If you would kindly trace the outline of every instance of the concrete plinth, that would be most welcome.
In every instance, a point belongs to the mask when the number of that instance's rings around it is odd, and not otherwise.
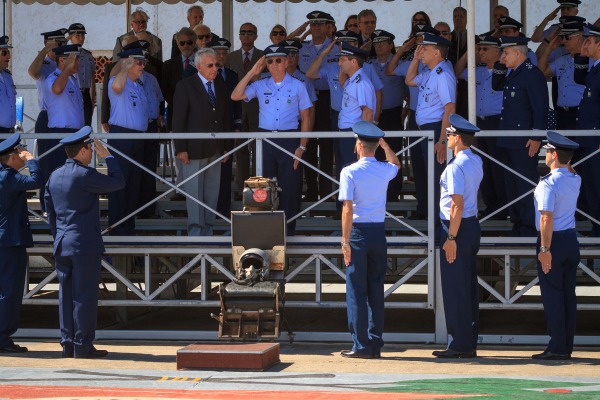
[[[187,346],[177,351],[177,369],[201,369],[220,370],[224,369],[262,371],[279,362],[280,347],[279,343],[212,343],[208,344],[195,344]]]

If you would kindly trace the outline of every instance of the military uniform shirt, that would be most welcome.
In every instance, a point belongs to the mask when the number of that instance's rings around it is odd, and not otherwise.
[[[456,103],[456,78],[451,68],[445,60],[437,65],[432,71],[427,71],[420,74],[415,77],[414,82],[419,88],[418,102],[416,112],[416,121],[419,126],[430,123],[438,122],[442,120],[444,112],[444,108],[447,103]]]
[[[372,83],[367,79],[363,79],[363,70],[361,67],[345,82],[341,108],[338,119],[338,129],[349,129],[357,122],[362,120],[362,106],[365,106],[372,110],[374,115],[376,107],[376,103],[375,90]]]
[[[317,101],[316,89],[315,91],[313,80],[307,78],[304,73],[303,73],[297,68],[291,76],[299,80],[305,84],[309,98],[312,103]],[[264,72],[261,74],[261,78],[267,78],[271,77],[271,72]]]
[[[332,40],[327,37],[319,49],[312,40],[307,43],[303,43],[303,47],[299,49],[299,55],[298,68],[302,71],[307,71],[310,66],[315,59],[328,47]],[[314,80],[314,85],[316,90],[329,90],[327,81],[320,79]],[[333,51],[324,58],[323,63],[327,63],[330,59],[335,58]]]
[[[475,71],[476,85],[476,113],[477,117],[484,117],[500,115],[502,108],[502,101],[503,91],[496,91],[492,89],[492,83],[493,69],[488,69],[487,65],[477,66]],[[468,81],[468,71],[465,69],[462,74],[463,80]]]
[[[579,106],[578,117],[578,129],[600,129],[600,59],[595,62],[593,67],[587,75],[585,80],[586,86],[584,90],[583,96]],[[578,138],[579,145],[590,147],[596,147],[600,140],[597,138],[587,136]]]
[[[575,83],[574,78],[574,60],[569,53],[548,64],[553,74],[557,78],[558,84],[558,92],[557,105],[563,107],[578,107],[583,95],[583,92],[586,86]]]
[[[348,200],[353,202],[353,222],[360,223],[379,223],[384,222],[386,206],[386,194],[389,181],[397,175],[398,171],[398,167],[392,163],[378,161],[373,157],[364,157],[357,161],[343,168],[340,175],[340,189],[338,199],[342,201]]]
[[[81,48],[80,55],[80,62],[78,71],[77,75],[80,88],[83,89],[90,89],[91,83],[92,78],[96,70],[95,60],[91,52],[85,49]]]
[[[11,73],[7,70],[2,70],[0,73],[0,127],[9,128],[13,128],[16,123],[16,90]]]
[[[404,97],[406,90],[405,79],[400,76],[389,76],[385,74],[385,70],[393,55],[390,55],[385,63],[381,64],[376,58],[371,60],[365,65],[370,65],[383,85],[382,89],[383,99],[382,109],[385,110],[398,107],[403,105]]]
[[[539,232],[540,228],[540,219],[541,211],[548,211],[553,213],[553,231],[560,231],[575,228],[575,214],[581,182],[581,177],[574,173],[568,171],[568,168],[557,168],[540,180],[534,192],[534,201],[536,216],[536,227]]]
[[[452,201],[452,195],[462,195],[464,204],[462,218],[467,218],[477,215],[477,195],[479,186],[483,176],[482,161],[480,157],[472,152],[471,149],[464,149],[457,154],[448,164],[442,174],[440,180],[441,191],[440,192],[440,219],[445,220],[450,220],[450,212]]]
[[[112,88],[112,84],[116,76],[113,76],[108,83],[109,97],[111,108],[109,123],[111,125],[115,125],[143,132],[147,130],[149,116],[148,107],[148,102],[143,87],[127,78],[125,86],[123,90],[120,94],[115,93]]]
[[[83,100],[78,84],[74,75],[69,76],[65,87],[62,93],[57,95],[52,92],[52,86],[62,71],[57,69],[45,80],[46,88],[46,102],[48,114],[48,128],[62,128],[79,129],[83,127],[85,123],[84,119]]]
[[[418,86],[409,86],[409,108],[415,112],[418,104],[419,88]],[[410,65],[411,61],[407,60],[401,60],[398,65],[394,71],[395,75],[406,78],[407,73],[408,69]],[[423,72],[429,71],[428,67],[419,61],[418,66],[418,74],[425,73]]]
[[[279,85],[272,78],[267,78],[256,81],[245,88],[246,102],[256,98],[258,99],[259,107],[259,128],[271,131],[288,130],[294,130],[298,129],[298,122],[300,119],[300,111],[310,108],[313,105],[308,95],[306,87],[304,83],[286,73],[283,80]]]
[[[550,54],[548,61],[550,63],[565,55],[565,54],[569,54],[569,53],[566,49],[562,43],[561,43],[558,48],[554,49]],[[557,29],[560,29],[559,24],[553,24],[553,25],[546,29],[543,33],[544,38],[546,39],[552,33]]]
[[[45,81],[57,68],[56,62],[47,57],[43,61],[40,73],[40,77],[36,81],[36,85],[38,93],[38,99],[40,110],[46,110],[47,108],[45,99],[46,97],[46,88]]]
[[[344,91],[339,82],[339,75],[340,69],[338,63],[338,59],[335,58],[330,60],[327,64],[321,66],[319,70],[319,75],[320,79],[326,80],[328,83],[330,91],[330,104],[332,109],[339,112],[341,109]],[[383,84],[370,64],[364,62],[363,66],[364,78],[369,80],[372,84],[375,91],[383,89]]]
[[[164,97],[163,96],[157,80],[153,75],[145,71],[143,71],[141,79],[141,84],[144,90],[148,103],[148,116],[150,120],[154,120],[159,117],[160,109],[160,103],[164,101]]]

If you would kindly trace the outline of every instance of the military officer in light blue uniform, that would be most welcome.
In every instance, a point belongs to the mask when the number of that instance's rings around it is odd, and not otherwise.
[[[593,65],[585,79],[585,87],[579,107],[577,122],[577,128],[583,130],[600,130],[600,27],[588,24],[584,30],[585,41],[584,45],[587,55],[591,58]],[[587,207],[586,211],[594,218],[600,222],[600,181],[597,177],[600,170],[600,157],[596,155],[589,158],[577,167],[582,179],[582,192]],[[600,148],[600,135],[576,137],[576,140],[580,147],[575,154],[578,160],[586,157]],[[595,237],[600,237],[600,225],[593,221],[591,235]]]
[[[447,350],[433,352],[434,356],[441,358],[470,358],[476,356],[479,327],[479,301],[476,257],[479,250],[481,231],[477,215],[477,195],[483,176],[482,159],[472,152],[470,148],[474,141],[474,136],[479,129],[457,114],[452,114],[449,119],[451,125],[447,130],[448,147],[453,151],[454,156],[442,174],[440,182],[441,191],[440,204],[440,267],[445,318],[448,335]]]
[[[95,97],[95,76],[96,66],[95,59],[90,51],[81,47],[80,52],[80,61],[77,73],[77,78],[82,95],[84,104],[84,113],[85,125],[87,126],[91,125],[94,105],[92,101]],[[83,24],[79,23],[74,23],[69,26],[68,33],[70,42],[83,47],[85,40],[86,30]]]
[[[552,77],[557,77],[558,92],[556,112],[557,112],[557,129],[566,130],[572,130],[576,129],[578,107],[582,97],[585,86],[582,84],[576,83],[574,79],[576,65],[575,58],[580,52],[584,39],[582,35],[585,19],[578,17],[565,18],[565,22],[562,25],[559,35],[555,37],[540,55],[538,65],[539,68],[547,78]],[[551,62],[549,62],[549,57],[553,50],[557,49],[561,41],[567,51],[567,53]],[[582,65],[587,70],[588,65]]]
[[[93,345],[97,319],[98,295],[98,287],[100,279],[101,259],[104,248],[99,219],[99,195],[124,188],[125,181],[117,162],[98,139],[90,139],[91,128],[86,126],[77,132],[61,140],[68,158],[64,165],[52,173],[47,184],[45,199],[51,233],[54,238],[54,249],[53,253],[59,284],[59,308],[62,354],[63,358],[95,358],[107,356],[108,351],[96,349]],[[106,160],[108,171],[105,175],[88,166],[93,158],[92,142],[94,142],[97,154]]]
[[[510,70],[503,82],[503,105],[500,126],[500,130],[541,130],[546,129],[549,100],[548,96],[547,81],[543,74],[527,57],[527,44],[530,38],[522,37],[500,37],[502,51],[501,62]],[[502,162],[531,181],[536,182],[539,176],[537,171],[538,161],[538,154],[541,143],[540,137],[528,137],[499,137],[496,141],[502,155]],[[512,235],[521,237],[536,236],[534,213],[530,206],[532,200],[529,194],[509,208],[510,219],[513,224]],[[511,201],[528,192],[532,189],[531,183],[517,176],[512,172],[505,169],[504,174],[505,191],[507,200]]]
[[[376,105],[375,89],[370,80],[363,77],[363,66],[368,55],[367,51],[350,45],[345,42],[341,42],[338,65],[340,69],[340,84],[344,89],[341,107],[338,119],[338,127],[340,131],[351,131],[355,123],[361,121],[373,122],[375,117]],[[340,173],[342,168],[356,160],[355,147],[355,140],[351,138],[341,138],[336,140],[336,163],[339,167]]]
[[[284,46],[273,45],[265,48],[264,55],[240,81],[230,97],[235,101],[242,100],[247,102],[257,97],[259,104],[259,130],[270,132],[281,132],[281,138],[273,141],[300,159],[306,150],[307,138],[296,139],[286,138],[284,132],[297,131],[310,132],[310,109],[313,105],[309,97],[305,84],[287,73],[288,59],[288,51]],[[300,211],[302,169],[299,161],[284,154],[279,150],[270,145],[265,143],[263,150],[263,175],[269,177],[276,177],[282,190],[280,207],[284,210],[288,220],[296,215]],[[250,84],[250,80],[260,74],[266,63],[271,78],[260,79]],[[295,235],[296,219],[287,223],[287,235]]]
[[[448,117],[455,112],[456,104],[456,78],[451,65],[446,60],[451,42],[441,36],[425,33],[422,42],[418,47],[406,75],[406,85],[411,86],[419,86],[418,104],[416,110],[416,122],[420,130],[434,130],[434,149],[435,153],[434,168],[435,191],[434,199],[439,198],[439,179],[443,170],[447,152],[446,141],[446,128],[450,126]],[[420,142],[421,152],[424,160],[428,159],[427,141]],[[428,71],[418,74],[418,68],[419,60],[428,67]],[[438,204],[434,201],[434,218],[437,226],[439,211]],[[423,177],[426,183],[427,176]]]
[[[0,133],[8,133],[13,131],[16,123],[16,90],[11,73],[7,68],[11,58],[11,51],[12,47],[9,43],[9,36],[2,36],[0,39]]]
[[[0,353],[17,353],[26,352],[28,348],[16,345],[10,337],[17,331],[19,326],[24,286],[28,262],[27,247],[33,247],[32,235],[28,218],[27,199],[27,191],[40,188],[43,184],[43,176],[39,168],[39,164],[25,148],[20,143],[20,133],[15,133],[0,143],[0,278]],[[18,172],[27,165],[29,169],[29,176]]]
[[[531,356],[535,359],[552,360],[565,360],[571,358],[575,333],[577,305],[575,289],[577,268],[580,260],[579,245],[575,228],[575,212],[581,184],[581,179],[570,166],[570,161],[578,144],[555,132],[549,131],[547,135],[548,144],[543,146],[546,150],[545,164],[551,169],[550,173],[541,179],[534,192],[534,208],[536,215],[536,227],[538,234],[536,249],[538,256],[538,276],[550,340],[544,352]]]
[[[353,349],[340,352],[343,358],[380,358],[383,345],[384,307],[384,283],[387,267],[387,250],[384,225],[385,215],[387,185],[400,171],[400,162],[394,151],[384,140],[384,132],[371,122],[359,121],[352,126],[356,137],[355,143],[358,161],[343,168],[341,173],[339,201],[343,202],[342,221],[342,251],[346,268],[346,298],[349,329],[353,340]],[[375,159],[375,151],[380,145],[385,152],[387,162],[380,162]]]
[[[503,94],[502,90],[494,90],[492,83],[494,72],[494,64],[500,60],[500,43],[498,39],[489,35],[481,35],[476,38],[477,50],[481,64],[477,65],[475,70],[476,86],[476,104],[477,126],[483,130],[498,130],[500,122],[500,116],[502,109],[502,100]],[[486,216],[494,212],[507,203],[505,193],[503,168],[489,158],[482,156],[484,174],[486,178],[481,185],[481,196],[487,208],[481,212],[482,216]],[[497,146],[497,137],[479,135],[477,142],[477,148],[497,160],[501,159],[501,154]],[[468,80],[467,65],[467,52],[458,61],[455,68],[456,76],[460,79]],[[506,220],[507,210],[502,210],[492,216],[493,219]]]
[[[147,61],[144,55],[144,50],[137,41],[125,47],[123,52],[119,53],[120,62],[117,73],[109,79],[109,96],[111,108],[109,121],[110,133],[142,133],[147,131],[150,117],[149,104],[143,86],[137,81],[142,78],[143,71]],[[125,159],[117,156],[120,168],[125,178],[126,184],[124,189],[109,193],[109,223],[110,227],[134,211],[139,203],[141,194],[141,178],[142,170]],[[110,140],[111,145],[139,163],[143,163],[143,144],[141,140],[126,139]],[[131,217],[113,228],[110,233],[116,236],[129,235],[135,235],[135,219]]]

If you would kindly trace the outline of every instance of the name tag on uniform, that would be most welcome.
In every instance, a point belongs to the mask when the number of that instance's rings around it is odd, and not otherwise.
[[[511,92],[511,97],[513,97],[514,98],[516,94],[515,92]]]

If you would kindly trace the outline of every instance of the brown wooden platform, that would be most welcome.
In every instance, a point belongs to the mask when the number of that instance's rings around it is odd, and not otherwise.
[[[280,347],[279,343],[212,343],[208,344],[195,344],[187,346],[177,351],[177,370],[183,369],[232,370],[243,370],[262,371],[267,369],[279,362]]]

